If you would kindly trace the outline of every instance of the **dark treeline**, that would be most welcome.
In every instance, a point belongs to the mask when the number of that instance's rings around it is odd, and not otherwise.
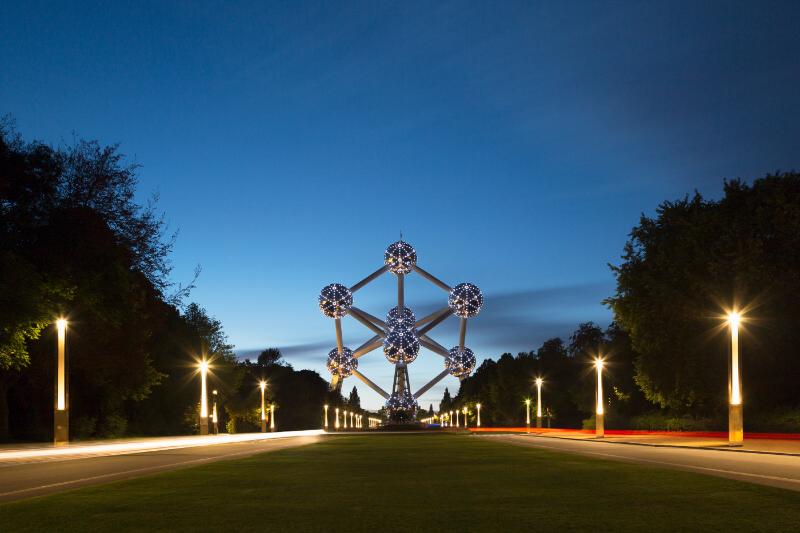
[[[323,397],[333,404],[342,401],[338,394],[329,399],[326,382],[314,372],[296,371],[281,362],[279,353],[268,351],[257,363],[237,362],[220,323],[195,304],[184,305],[192,285],[176,286],[169,282],[169,257],[173,239],[165,235],[163,223],[152,202],[142,205],[135,203],[136,166],[127,163],[116,147],[87,141],[60,148],[22,140],[8,118],[0,123],[0,439],[51,439],[53,421],[55,345],[54,319],[62,315],[70,321],[68,329],[71,436],[78,438],[187,433],[196,428],[199,394],[196,360],[203,354],[213,361],[209,389],[219,389],[220,417],[237,430],[252,429],[253,413],[261,404],[256,382],[263,378],[269,382],[268,401],[276,403],[276,419],[282,429],[319,427]]]
[[[725,183],[721,200],[707,200],[697,193],[678,201],[661,203],[653,217],[643,216],[632,231],[620,265],[611,267],[617,279],[617,292],[606,301],[614,313],[614,323],[605,331],[589,323],[580,326],[567,342],[555,337],[533,351],[484,361],[474,374],[463,381],[453,405],[482,401],[484,422],[499,425],[524,423],[524,398],[535,398],[535,376],[544,377],[543,405],[551,410],[556,425],[578,427],[592,422],[595,382],[590,364],[595,355],[602,352],[608,363],[605,375],[606,420],[609,427],[691,429],[726,428],[729,339],[725,318],[727,310],[737,309],[745,316],[740,335],[745,424],[750,430],[800,430],[800,183],[800,173],[781,173],[754,180],[749,186],[738,179]]]

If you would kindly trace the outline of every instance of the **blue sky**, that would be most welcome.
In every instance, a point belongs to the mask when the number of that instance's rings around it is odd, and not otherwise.
[[[794,2],[484,2],[390,3],[142,2],[20,2],[0,7],[0,113],[12,113],[22,134],[59,145],[79,136],[121,145],[121,150],[139,164],[142,199],[156,190],[170,227],[180,231],[174,254],[174,280],[187,282],[198,263],[204,269],[192,297],[222,321],[233,343],[244,352],[279,345],[294,366],[324,370],[325,353],[335,345],[333,324],[316,309],[319,289],[330,281],[351,284],[380,266],[384,248],[401,234],[418,250],[419,264],[451,284],[471,280],[487,295],[485,309],[470,325],[467,342],[481,358],[536,348],[547,337],[567,334],[581,321],[607,323],[612,318],[600,302],[615,286],[607,263],[617,263],[629,230],[659,203],[697,190],[716,197],[725,177],[753,178],[774,170],[798,168],[800,117],[800,6]],[[357,305],[381,316],[393,303],[394,281],[387,276],[357,295]],[[414,278],[408,280],[407,304],[417,311],[443,305],[445,293]],[[425,351],[411,367],[412,386],[417,387],[441,371],[442,358]],[[360,360],[364,373],[389,388],[392,370],[378,350]],[[344,320],[345,343],[354,348],[370,335],[357,322]],[[457,380],[450,377],[423,397],[421,404],[437,403],[445,386],[457,389]],[[455,344],[455,318],[434,336],[444,345]],[[380,399],[361,385],[364,404],[377,408]]]

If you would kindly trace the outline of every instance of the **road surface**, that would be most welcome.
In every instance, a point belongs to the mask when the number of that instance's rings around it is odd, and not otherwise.
[[[209,442],[224,442],[219,444],[197,445],[197,438],[159,439],[148,439],[100,445],[10,450],[0,452],[0,503],[97,484],[136,477],[173,469],[195,466],[215,461],[243,457],[255,454],[318,442],[322,437],[319,432],[307,432],[292,432],[301,435],[281,438],[280,433],[268,434],[273,438],[263,438],[227,440],[222,436],[207,438]]]
[[[583,439],[578,440],[530,435],[484,434],[476,434],[476,438],[483,438],[512,444],[546,449],[560,452],[575,453],[601,459],[616,460],[684,470],[793,490],[800,491],[800,457],[794,456],[763,453],[752,453],[707,449],[695,449],[678,447],[635,445]]]

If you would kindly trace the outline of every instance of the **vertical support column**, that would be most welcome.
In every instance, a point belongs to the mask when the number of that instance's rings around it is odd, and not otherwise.
[[[340,355],[343,351],[343,342],[341,322],[341,318],[336,318],[335,321],[336,338],[337,344],[337,350]]]
[[[57,446],[68,446],[69,438],[68,365],[67,354],[66,335],[67,321],[64,319],[59,319],[56,324],[57,326],[57,354],[55,386],[56,392],[55,396],[54,423],[54,444]]]
[[[273,432],[275,431],[275,410],[274,412],[275,405],[271,403],[270,410],[270,431]]]
[[[398,286],[398,303],[397,307],[400,314],[399,316],[402,316],[402,312],[404,308],[404,274],[397,274]]]
[[[467,325],[467,319],[461,317],[460,324],[459,346],[461,350],[464,350]]]

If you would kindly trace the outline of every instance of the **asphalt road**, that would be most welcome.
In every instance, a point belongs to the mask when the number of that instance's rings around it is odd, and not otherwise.
[[[41,457],[32,462],[23,460],[9,461],[0,464],[0,503],[102,483],[131,478],[174,469],[195,466],[215,461],[235,458],[318,442],[322,437],[318,435],[313,435],[199,446],[179,447],[124,454],[119,453],[99,454],[95,452],[85,455],[78,454],[59,457]]]
[[[489,435],[474,436],[517,445],[535,447],[561,452],[574,453],[602,459],[615,460],[645,464],[660,467],[677,469],[800,491],[800,457],[794,456],[705,449],[695,449],[675,447],[662,447],[605,442],[598,440],[577,440],[529,435]]]

